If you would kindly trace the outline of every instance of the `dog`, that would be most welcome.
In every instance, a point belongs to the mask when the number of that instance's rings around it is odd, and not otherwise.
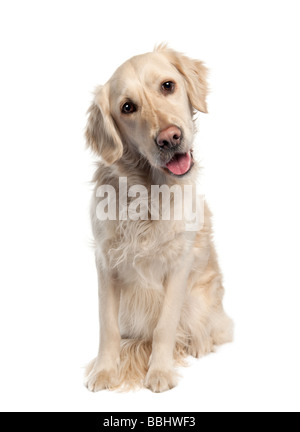
[[[161,44],[152,52],[134,57],[120,66],[105,85],[97,87],[88,115],[86,130],[87,146],[102,159],[94,176],[95,190],[92,200],[91,213],[99,287],[100,340],[98,356],[86,368],[86,387],[94,392],[106,389],[128,389],[144,386],[154,392],[162,392],[173,388],[179,379],[175,368],[188,356],[200,357],[213,351],[215,346],[232,341],[233,323],[223,310],[222,300],[224,292],[221,273],[212,239],[211,213],[204,201],[203,208],[203,226],[195,231],[186,229],[186,220],[177,218],[172,214],[168,220],[151,216],[151,188],[164,186],[183,188],[195,185],[199,169],[193,155],[193,142],[196,131],[195,112],[207,113],[207,69],[201,61],[191,59]],[[139,217],[125,218],[120,202],[121,189],[120,180],[126,179],[126,191],[139,185],[149,195],[138,202],[144,210],[137,213]],[[106,198],[106,208],[113,202],[117,217],[109,218],[99,217],[99,206]],[[114,190],[115,194],[110,200],[98,189],[104,186],[106,191]],[[170,205],[174,211],[174,196],[167,197]],[[132,192],[128,202],[137,208]],[[157,213],[163,215],[160,202]]]

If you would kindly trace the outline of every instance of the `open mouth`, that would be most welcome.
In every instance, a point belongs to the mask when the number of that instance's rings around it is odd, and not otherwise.
[[[180,177],[186,175],[192,168],[194,164],[191,152],[190,150],[189,152],[184,154],[180,153],[175,154],[171,160],[165,165],[165,167],[172,175]]]

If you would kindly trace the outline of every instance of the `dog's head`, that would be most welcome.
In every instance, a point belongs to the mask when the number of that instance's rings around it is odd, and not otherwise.
[[[193,165],[192,150],[193,138],[195,130],[193,120],[194,110],[207,112],[206,103],[207,86],[206,81],[207,70],[200,61],[190,59],[179,53],[164,47],[159,47],[155,52],[134,57],[122,65],[105,85],[97,88],[94,100],[89,110],[89,116],[86,131],[87,144],[108,164],[113,164],[129,153],[138,159],[143,158],[147,160],[151,167],[175,176],[184,176],[190,171]]]

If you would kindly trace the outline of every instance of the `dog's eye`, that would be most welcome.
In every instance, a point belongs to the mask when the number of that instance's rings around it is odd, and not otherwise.
[[[171,81],[168,81],[162,84],[162,89],[164,93],[173,93],[175,89],[175,83]]]
[[[131,102],[126,102],[122,107],[121,111],[122,111],[123,114],[130,114],[137,111],[137,109],[136,105]]]

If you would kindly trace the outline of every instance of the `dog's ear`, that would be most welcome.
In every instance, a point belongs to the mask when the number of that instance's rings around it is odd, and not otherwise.
[[[164,52],[168,57],[171,62],[182,75],[185,79],[187,86],[187,90],[190,101],[193,107],[197,110],[202,112],[207,113],[207,109],[206,98],[208,91],[208,87],[206,79],[207,77],[208,71],[201,61],[191,59],[182,54],[177,52],[170,49],[163,45],[158,51]]]
[[[92,103],[88,111],[88,119],[85,133],[87,145],[89,147],[97,154],[101,156],[104,161],[109,165],[112,164],[122,157],[123,151],[123,145],[113,119],[110,112],[107,89],[104,85],[96,89],[94,101]]]

